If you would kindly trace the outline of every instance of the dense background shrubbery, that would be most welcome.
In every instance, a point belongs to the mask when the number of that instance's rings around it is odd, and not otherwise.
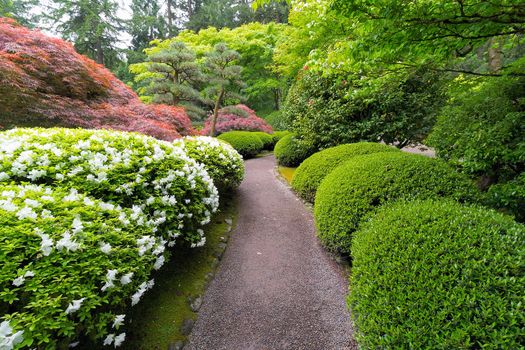
[[[525,282],[523,272],[525,268],[525,226],[515,223],[511,218],[483,208],[458,204],[448,200],[432,200],[428,201],[403,202],[385,206],[356,232],[352,244],[352,255],[353,261],[349,301],[356,324],[358,343],[364,348],[465,349],[483,348],[490,349],[516,349],[524,347],[523,328],[525,324],[523,305]]]
[[[356,156],[374,153],[398,151],[397,148],[377,143],[360,142],[362,143],[346,144],[326,149],[312,155],[302,162],[295,172],[291,184],[293,189],[304,199],[311,202],[315,201],[315,195],[318,187],[323,179],[334,169],[341,165],[343,162]]]
[[[315,200],[315,217],[320,239],[328,248],[350,254],[350,242],[352,234],[357,228],[363,216],[367,214],[384,203],[397,200],[419,198],[450,197],[459,201],[477,200],[477,190],[467,177],[458,173],[444,162],[439,160],[402,152],[390,152],[365,155],[352,158],[334,170],[320,183]]]
[[[245,158],[249,158],[253,157],[263,150],[264,145],[259,136],[254,133],[245,131],[231,131],[222,134],[218,136],[218,139],[225,141],[231,145],[238,152]]]
[[[188,156],[200,163],[204,164],[208,173],[218,190],[223,193],[226,191],[234,189],[240,185],[244,177],[244,163],[241,155],[228,143],[212,137],[198,136],[200,137],[187,137],[174,141],[175,145],[184,148]]]
[[[401,147],[411,143],[421,141],[429,132],[434,122],[437,109],[443,102],[442,83],[438,74],[422,70],[400,78],[386,80],[382,86],[376,90],[368,89],[359,90],[359,81],[354,82],[343,77],[334,75],[322,76],[318,73],[308,70],[302,73],[290,90],[283,111],[284,117],[291,130],[304,140],[320,149],[347,143],[363,141],[381,141]]]
[[[497,208],[505,210],[515,215],[521,220],[525,220],[525,187],[523,179],[525,175],[525,78],[501,78],[494,80],[470,80],[458,79],[458,86],[451,93],[450,103],[442,110],[437,123],[427,142],[437,150],[437,155],[478,180],[481,189],[488,189],[488,202]]]
[[[275,144],[274,153],[278,163],[283,166],[291,167],[295,167],[299,165],[302,161],[312,155],[317,150],[310,144],[309,144],[303,140],[298,139],[294,134],[286,134]]]
[[[263,146],[265,150],[273,150],[275,143],[273,135],[271,134],[266,133],[262,132],[254,132],[261,140],[263,142]]]

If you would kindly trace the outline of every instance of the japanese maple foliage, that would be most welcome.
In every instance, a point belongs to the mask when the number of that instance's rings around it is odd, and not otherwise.
[[[50,127],[54,126],[115,129],[125,131],[136,131],[169,141],[184,135],[195,134],[184,108],[164,105],[144,105],[131,89],[118,79],[107,69],[88,58],[77,53],[71,44],[60,39],[48,36],[37,30],[30,30],[7,18],[0,18],[0,128],[10,128],[16,126],[37,126]]]
[[[216,127],[216,133],[219,134],[234,130],[255,131],[260,131],[269,133],[273,132],[272,127],[263,119],[257,116],[254,110],[242,104],[237,104],[239,105],[226,107],[220,110],[218,116]],[[206,120],[204,127],[201,131],[201,135],[207,135],[210,133],[211,125],[211,117]]]

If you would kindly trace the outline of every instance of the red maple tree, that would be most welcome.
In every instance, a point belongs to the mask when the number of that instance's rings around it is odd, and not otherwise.
[[[141,102],[135,93],[108,70],[94,61],[76,52],[71,44],[60,39],[48,36],[37,30],[30,30],[7,18],[0,18],[0,128],[8,128],[19,126],[30,127],[35,126],[50,127],[54,126],[110,129],[141,132],[161,139],[170,140],[185,135],[196,134],[183,107],[163,105],[147,105]]]
[[[256,115],[255,111],[243,104],[238,104],[238,105],[226,107],[220,110],[217,118],[216,129],[217,134],[219,134],[234,130],[255,131],[260,131],[270,133],[274,132],[273,131],[272,127],[263,119]],[[212,117],[209,117],[205,122],[204,127],[201,131],[201,135],[208,135],[211,129]]]

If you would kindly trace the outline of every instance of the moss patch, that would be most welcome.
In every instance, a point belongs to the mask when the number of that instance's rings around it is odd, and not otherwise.
[[[290,184],[291,184],[292,179],[295,172],[297,168],[295,167],[289,167],[279,166],[278,169],[280,175]]]
[[[197,319],[197,314],[190,309],[189,298],[196,298],[203,295],[209,278],[209,274],[213,272],[217,264],[217,260],[215,256],[219,250],[218,246],[221,241],[221,237],[228,238],[228,225],[224,219],[232,218],[234,227],[237,206],[235,198],[223,198],[219,213],[205,229],[207,241],[205,247],[193,249],[180,247],[174,249],[171,259],[155,276],[155,287],[145,295],[143,300],[136,306],[132,310],[128,317],[131,322],[130,326],[126,328],[127,340],[122,348],[135,349],[167,349],[169,344],[186,340],[186,336],[181,333],[180,328],[185,319]]]

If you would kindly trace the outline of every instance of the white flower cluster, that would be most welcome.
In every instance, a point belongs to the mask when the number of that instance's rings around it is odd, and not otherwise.
[[[9,321],[4,321],[0,323],[0,350],[12,350],[15,346],[23,341],[23,331],[18,331],[14,333]]]
[[[204,165],[209,175],[213,180],[217,188],[221,190],[229,190],[238,186],[242,181],[244,177],[244,165],[242,157],[231,145],[216,138],[204,136],[188,136],[182,139],[176,140],[173,143],[178,147],[184,148],[187,154],[196,161]]]

